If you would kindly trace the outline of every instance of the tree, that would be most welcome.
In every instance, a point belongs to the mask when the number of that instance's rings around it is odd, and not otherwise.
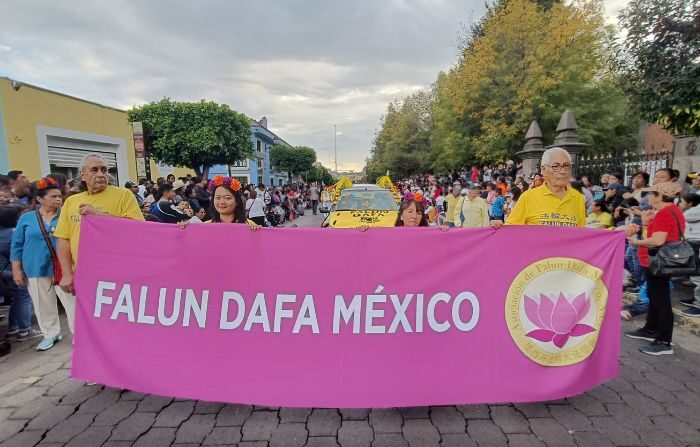
[[[273,168],[279,171],[286,171],[289,176],[289,181],[291,184],[293,175],[303,174],[307,172],[312,168],[313,164],[316,160],[316,154],[314,149],[306,146],[297,146],[295,147],[283,145],[274,145],[270,151],[270,160]]]
[[[127,112],[128,122],[144,122],[148,126],[150,143],[149,154],[155,161],[175,166],[191,168],[199,175],[207,176],[211,166],[219,164],[227,165],[252,156],[253,150],[251,139],[250,121],[246,116],[231,109],[225,104],[221,105],[214,102],[176,102],[166,98],[159,101],[133,108]]]
[[[307,182],[318,182],[322,183],[326,185],[334,184],[335,180],[327,167],[320,165],[315,165],[307,172],[307,176],[306,178]]]
[[[628,90],[634,97],[641,110],[642,116],[649,121],[657,122],[673,133],[700,136],[700,32],[700,0],[631,0],[620,16],[620,21],[626,32],[624,61],[627,72]]]

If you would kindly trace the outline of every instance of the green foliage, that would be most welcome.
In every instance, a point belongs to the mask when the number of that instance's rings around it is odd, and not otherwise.
[[[297,146],[295,147],[283,145],[276,145],[270,149],[270,159],[272,166],[275,170],[288,172],[290,182],[293,175],[303,174],[311,170],[316,159],[316,154],[314,149],[306,146]]]
[[[308,183],[315,182],[320,182],[326,185],[334,184],[335,180],[328,169],[322,165],[320,166],[312,166],[310,170],[307,172],[306,179]]]
[[[486,16],[470,29],[463,42],[463,51],[456,65],[446,73],[440,73],[431,89],[391,103],[381,121],[367,166],[369,180],[390,171],[393,177],[422,171],[443,172],[467,166],[475,162],[497,162],[512,158],[522,148],[524,135],[531,121],[538,120],[547,143],[553,141],[557,124],[564,110],[571,109],[576,113],[582,141],[589,144],[591,152],[610,152],[628,149],[634,146],[638,131],[638,117],[621,86],[615,62],[614,30],[605,23],[602,0],[551,1],[501,0],[488,6]]]
[[[629,91],[635,98],[645,119],[661,124],[673,133],[700,136],[700,0],[631,0],[620,16],[621,23],[626,31],[624,59]]]
[[[158,162],[175,166],[191,168],[199,174],[207,174],[210,167],[219,164],[226,165],[254,155],[251,140],[250,121],[246,116],[231,109],[225,104],[221,105],[214,102],[176,102],[165,98],[159,101],[133,108],[127,112],[129,122],[144,122],[148,126],[150,142],[150,155]]]

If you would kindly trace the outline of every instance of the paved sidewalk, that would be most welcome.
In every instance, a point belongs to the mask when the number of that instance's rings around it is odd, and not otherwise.
[[[171,445],[308,446],[506,446],[566,446],[591,447],[644,445],[653,446],[700,446],[700,338],[678,330],[676,355],[655,357],[637,352],[642,342],[622,337],[620,377],[579,396],[552,402],[521,404],[467,405],[390,409],[310,409],[276,408],[216,403],[167,398],[100,386],[90,386],[69,378],[71,341],[70,335],[48,352],[39,353],[33,350],[38,340],[13,344],[13,353],[0,359],[0,446],[154,446]],[[305,216],[294,222],[299,226],[317,226],[322,216]],[[624,329],[632,329],[635,323],[623,323]]]

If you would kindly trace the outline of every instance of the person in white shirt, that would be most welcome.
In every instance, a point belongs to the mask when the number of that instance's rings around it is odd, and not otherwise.
[[[262,195],[258,195],[256,191],[250,192],[250,198],[246,202],[246,210],[248,214],[248,218],[257,224],[257,225],[264,226],[265,222],[265,204]]]

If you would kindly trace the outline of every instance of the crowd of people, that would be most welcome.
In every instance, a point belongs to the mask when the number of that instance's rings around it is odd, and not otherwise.
[[[80,183],[71,187],[64,175],[52,174],[31,183],[21,171],[12,171],[0,178],[0,297],[11,301],[6,339],[21,341],[41,337],[36,350],[45,351],[62,339],[57,302],[62,302],[71,332],[75,310],[73,271],[77,263],[81,216],[100,215],[177,224],[183,228],[194,223],[246,223],[252,230],[291,221],[308,211],[315,214],[331,205],[331,190],[315,184],[294,184],[285,186],[243,185],[235,178],[218,176],[210,180],[196,176],[162,178],[155,182],[126,182],[124,189],[111,184],[107,163],[99,154],[85,156],[80,171]],[[667,277],[653,274],[649,268],[649,259],[660,246],[680,240],[682,235],[690,241],[700,241],[700,175],[693,173],[681,185],[678,172],[667,167],[654,172],[652,187],[649,174],[642,171],[635,173],[627,185],[623,174],[605,173],[596,184],[585,176],[573,180],[571,157],[564,149],[550,148],[542,157],[541,170],[526,179],[512,162],[457,172],[442,176],[424,175],[398,181],[396,187],[401,203],[395,226],[436,226],[443,230],[485,227],[499,228],[504,225],[537,225],[583,227],[625,231],[628,237],[625,254],[625,268],[629,275],[627,291],[637,299],[620,312],[623,319],[646,313],[646,326],[625,335],[652,342],[640,350],[655,355],[672,353],[673,316],[670,299],[672,285]],[[700,275],[688,279],[695,287],[693,297],[684,301],[687,316],[700,316]],[[39,330],[32,328],[32,313],[37,319]],[[10,350],[6,342],[1,349]]]

